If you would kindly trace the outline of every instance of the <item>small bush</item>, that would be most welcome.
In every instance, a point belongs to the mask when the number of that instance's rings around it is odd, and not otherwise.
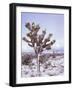
[[[44,55],[41,55],[39,60],[40,62],[40,63],[44,64],[48,59],[48,57]]]
[[[22,65],[28,65],[32,62],[31,57],[30,55],[25,55],[23,56],[22,57]]]

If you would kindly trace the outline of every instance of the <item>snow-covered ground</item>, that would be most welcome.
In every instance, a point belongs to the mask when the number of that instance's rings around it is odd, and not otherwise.
[[[41,77],[46,76],[52,76],[63,75],[64,73],[64,57],[62,56],[58,56],[55,58],[51,58],[53,57],[48,58],[48,59],[44,64],[40,64],[40,75],[39,76],[43,76]],[[32,59],[32,63],[29,65],[22,65],[21,68],[21,77],[37,77],[38,75],[37,74],[37,58],[33,58],[35,59]]]

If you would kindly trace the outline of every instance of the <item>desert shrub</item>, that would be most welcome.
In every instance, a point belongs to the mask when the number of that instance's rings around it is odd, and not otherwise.
[[[41,64],[44,64],[48,59],[48,57],[44,55],[41,55],[39,60]]]
[[[28,65],[33,61],[31,59],[33,58],[29,55],[25,55],[23,56],[22,57],[22,65]]]

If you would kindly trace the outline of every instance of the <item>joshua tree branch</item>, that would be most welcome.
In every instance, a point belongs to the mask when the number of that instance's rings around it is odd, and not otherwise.
[[[51,41],[50,43],[46,44],[45,43],[42,47],[44,48],[48,46],[48,47],[52,46],[55,42],[55,40]]]
[[[31,47],[32,47],[34,46],[30,43],[27,44]]]
[[[27,38],[23,37],[23,40],[29,43],[32,42],[27,39]]]

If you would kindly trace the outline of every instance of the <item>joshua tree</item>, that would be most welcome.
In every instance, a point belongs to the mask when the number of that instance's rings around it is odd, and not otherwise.
[[[23,40],[28,43],[29,46],[33,48],[37,57],[37,75],[40,75],[40,64],[39,60],[41,53],[45,50],[50,50],[52,45],[55,43],[55,40],[50,41],[52,40],[50,40],[53,34],[49,33],[48,37],[46,38],[44,38],[46,34],[46,30],[42,30],[42,34],[39,35],[38,32],[40,30],[40,26],[39,25],[35,25],[34,21],[33,23],[31,23],[27,22],[25,25],[25,26],[29,31],[29,33],[27,33],[27,38],[28,36],[30,40],[29,40],[25,37],[23,37]]]

